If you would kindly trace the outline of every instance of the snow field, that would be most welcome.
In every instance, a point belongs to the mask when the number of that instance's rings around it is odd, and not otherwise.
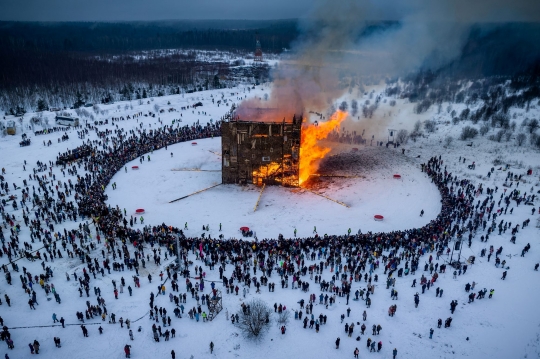
[[[368,335],[373,324],[380,324],[384,328],[379,336],[364,335],[359,343],[354,339],[360,331],[357,325],[352,338],[346,337],[343,327],[345,322],[361,322],[365,303],[350,300],[349,307],[341,297],[331,309],[315,304],[314,314],[324,313],[329,317],[317,335],[313,329],[303,329],[301,322],[291,319],[285,335],[281,335],[275,323],[260,343],[252,343],[237,335],[239,331],[225,320],[225,309],[230,314],[240,309],[241,295],[224,295],[224,310],[210,323],[197,322],[184,315],[182,319],[172,318],[177,335],[168,342],[155,343],[151,336],[151,322],[147,316],[132,324],[136,341],[130,342],[127,329],[101,322],[100,317],[88,321],[89,338],[83,338],[74,313],[86,309],[86,299],[95,304],[93,286],[100,286],[109,312],[133,321],[147,313],[150,290],[156,292],[158,274],[171,260],[158,267],[149,260],[146,270],[141,270],[141,288],[134,288],[131,277],[135,272],[113,272],[91,280],[90,298],[79,297],[76,282],[65,280],[65,272],[81,274],[84,266],[78,259],[63,258],[47,264],[54,270],[53,282],[62,299],[62,304],[46,300],[44,291],[37,286],[38,302],[37,310],[30,310],[18,277],[24,266],[34,275],[42,272],[40,262],[19,261],[20,272],[13,272],[13,286],[8,286],[4,278],[0,279],[0,295],[9,294],[13,306],[1,305],[0,314],[8,327],[41,326],[51,325],[53,312],[74,326],[10,329],[16,348],[12,351],[2,344],[0,354],[7,353],[13,358],[29,357],[28,343],[36,339],[41,343],[40,355],[49,358],[124,358],[123,345],[132,344],[132,358],[169,358],[173,348],[178,358],[256,358],[261,357],[336,358],[351,357],[355,347],[360,348],[360,358],[371,356],[391,359],[391,350],[396,346],[400,358],[539,358],[540,313],[536,308],[538,272],[532,270],[538,259],[539,230],[535,227],[537,215],[531,216],[531,206],[520,205],[510,214],[499,217],[517,224],[531,217],[531,225],[520,231],[515,245],[509,242],[510,234],[492,234],[487,244],[481,243],[476,235],[470,249],[465,245],[461,256],[476,255],[476,263],[463,275],[453,280],[450,268],[440,275],[435,287],[420,296],[420,306],[414,309],[413,295],[422,288],[411,288],[412,278],[420,278],[427,255],[423,257],[416,275],[398,278],[395,289],[400,293],[397,302],[390,299],[382,269],[375,271],[379,276],[366,323]],[[121,169],[112,180],[119,186],[115,191],[108,187],[109,203],[131,210],[142,207],[146,209],[145,224],[190,225],[189,235],[201,235],[201,224],[210,224],[212,238],[218,235],[218,223],[222,221],[226,237],[239,237],[237,229],[241,224],[253,227],[259,238],[276,237],[278,232],[290,237],[295,226],[300,237],[310,235],[315,222],[320,234],[344,234],[349,226],[354,231],[387,231],[421,226],[435,216],[440,208],[438,192],[417,166],[433,155],[441,155],[450,172],[488,187],[498,186],[497,201],[507,172],[497,170],[489,180],[485,176],[498,155],[517,173],[524,173],[530,165],[535,169],[533,176],[524,178],[520,185],[523,191],[538,190],[538,153],[532,150],[501,146],[480,138],[471,148],[457,140],[446,150],[440,142],[447,133],[459,133],[459,126],[441,126],[438,132],[405,147],[409,161],[365,174],[366,178],[334,181],[324,193],[330,197],[352,205],[349,209],[308,193],[297,193],[281,188],[266,189],[257,212],[251,212],[258,195],[257,188],[248,187],[222,186],[172,204],[165,202],[220,182],[220,172],[183,172],[171,170],[182,168],[220,169],[220,158],[207,150],[219,152],[219,138],[203,140],[193,147],[189,142],[153,152],[150,161],[128,163],[128,174]],[[57,143],[60,132],[32,137],[32,146],[23,148],[18,147],[19,136],[0,139],[0,167],[6,167],[8,184],[22,182],[36,161],[55,160],[56,155],[81,143],[74,130],[69,130],[70,141]],[[197,102],[196,98],[204,97],[202,111],[207,111],[207,116],[183,110],[183,123],[216,119],[226,110],[208,101],[210,93],[217,97],[218,90],[201,93],[156,99],[164,105],[171,100],[171,107]],[[299,299],[307,300],[308,294],[299,290],[281,289],[278,277],[274,274],[268,281],[276,283],[276,291],[270,294],[264,286],[260,295],[252,287],[247,299],[259,297],[270,304],[282,302],[290,310],[297,309]],[[502,270],[479,255],[481,248],[504,247],[502,257],[510,268],[506,281],[501,281]],[[464,285],[473,281],[477,283],[476,290],[495,288],[495,296],[468,304]],[[133,287],[133,298],[126,291],[115,301],[111,279],[119,282],[122,275]],[[449,303],[453,298],[459,302],[451,328],[436,329],[437,318],[445,319],[450,316]],[[115,112],[115,105],[110,106],[109,118],[141,111],[154,111],[152,102],[127,111]],[[367,353],[365,346],[367,336],[384,343],[381,353]],[[170,315],[174,305],[168,301],[169,287],[166,283],[168,296],[157,296],[155,305],[165,307]],[[409,104],[399,104],[410,118],[399,116],[392,120],[408,125],[417,120],[407,111]],[[135,119],[99,127],[113,129],[117,125],[133,130],[138,125]],[[159,125],[156,118],[138,118],[148,130]],[[179,111],[159,115],[165,124],[179,117]],[[219,272],[205,269],[208,280],[219,280]],[[519,256],[527,241],[533,246],[523,259]],[[398,306],[396,315],[388,318],[387,311],[392,303]],[[374,222],[371,216],[376,213],[385,214],[385,222]],[[29,242],[29,231],[23,226],[19,239]],[[339,316],[351,307],[351,316],[341,324]],[[65,222],[54,229],[75,228],[77,223]],[[54,348],[53,336],[61,337],[62,349]],[[445,290],[442,298],[434,298],[437,285]],[[15,211],[8,205],[6,210],[21,220],[21,211]],[[318,287],[310,280],[310,293],[320,294]],[[197,303],[189,295],[185,312]],[[101,260],[102,245],[91,255]],[[89,323],[99,323],[105,329],[100,337],[96,326]],[[335,349],[334,341],[339,335],[341,339],[340,350]],[[465,166],[475,160],[478,167],[473,171]],[[395,172],[404,176],[401,181],[389,177]],[[215,345],[214,355],[210,354],[208,346],[211,340]],[[52,139],[53,146],[44,147],[41,141]],[[58,168],[53,168],[56,177],[65,180]],[[330,280],[332,274],[326,269],[322,279]],[[353,283],[352,292],[366,283]],[[429,328],[435,328],[433,339],[429,340]],[[148,272],[154,277],[151,285],[146,278]],[[468,158],[466,163],[458,163],[459,156]],[[225,275],[230,276],[233,267],[228,265]],[[131,170],[130,165],[139,165],[139,172]],[[418,217],[420,209],[427,211],[423,218]],[[185,292],[185,285],[180,281],[180,293]],[[26,173],[22,167],[24,160],[28,161]],[[400,150],[389,149],[399,158]],[[8,258],[4,255],[0,264],[5,264]],[[92,132],[87,138],[96,139]],[[143,332],[136,332],[140,324]]]

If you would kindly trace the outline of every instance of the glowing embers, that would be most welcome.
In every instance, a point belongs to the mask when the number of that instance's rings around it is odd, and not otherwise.
[[[260,185],[264,183],[266,179],[275,177],[282,165],[276,162],[270,162],[272,163],[262,165],[258,168],[254,169],[252,174],[253,184]]]
[[[253,170],[252,175],[252,183],[261,187],[263,184],[274,185],[281,185],[289,187],[296,187],[299,185],[297,172],[293,167],[289,165],[290,162],[285,159],[283,164],[276,162],[271,162],[267,164],[264,164]]]

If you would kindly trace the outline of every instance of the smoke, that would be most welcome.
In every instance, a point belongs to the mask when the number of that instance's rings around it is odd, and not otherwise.
[[[301,35],[287,56],[272,73],[274,83],[269,102],[246,102],[241,104],[238,113],[248,115],[247,108],[269,107],[273,109],[270,116],[262,116],[261,120],[268,119],[275,121],[308,111],[324,112],[353,85],[354,79],[371,76],[397,77],[406,75],[422,69],[436,70],[456,59],[460,55],[473,23],[500,23],[512,21],[540,21],[540,2],[524,0],[436,0],[411,0],[399,2],[384,0],[371,1],[365,0],[319,0],[306,18],[300,22]],[[243,118],[247,120],[259,120],[251,118]]]

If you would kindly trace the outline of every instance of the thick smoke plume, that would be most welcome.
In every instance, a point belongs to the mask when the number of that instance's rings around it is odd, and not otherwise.
[[[351,78],[374,75],[395,77],[409,74],[420,69],[437,69],[447,64],[459,56],[471,26],[476,23],[497,23],[513,21],[540,21],[540,2],[523,0],[504,1],[500,0],[418,0],[400,1],[380,0],[374,1],[352,0],[322,0],[317,2],[310,14],[301,23],[302,35],[292,49],[291,55],[285,58],[273,72],[274,85],[269,101],[250,100],[242,103],[237,112],[241,119],[279,121],[307,111],[326,113],[328,108],[349,88]],[[261,107],[273,109],[255,118],[249,118],[253,112],[246,110]]]

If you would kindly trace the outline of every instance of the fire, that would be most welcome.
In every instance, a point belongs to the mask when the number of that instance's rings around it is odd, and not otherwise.
[[[309,178],[311,174],[316,173],[320,160],[326,156],[331,150],[330,148],[318,146],[318,141],[323,140],[345,120],[348,114],[345,112],[337,110],[327,122],[319,123],[316,125],[308,125],[303,128],[300,149],[300,158],[299,183],[301,184]]]
[[[279,164],[275,162],[271,162],[271,163],[262,166],[258,168],[253,170],[252,175],[252,176],[254,180],[254,184],[261,185],[262,185],[262,179],[270,177],[272,175],[281,168],[280,164]]]

